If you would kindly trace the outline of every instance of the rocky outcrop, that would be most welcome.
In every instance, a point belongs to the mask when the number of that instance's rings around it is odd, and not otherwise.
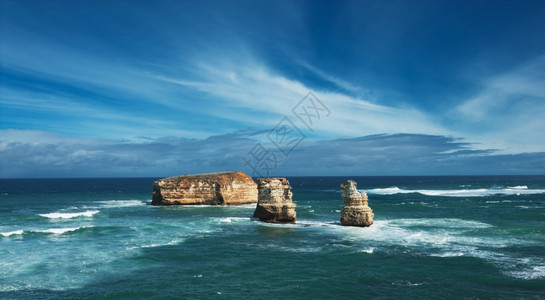
[[[292,201],[292,195],[291,188],[287,179],[283,178],[260,178],[258,181],[258,203],[253,216],[258,218],[262,221],[272,223],[296,223],[296,214],[295,209],[296,205]]]
[[[180,176],[165,178],[154,182],[153,187],[153,196],[152,205],[193,205],[197,204],[206,205],[237,205],[257,202],[257,185],[251,177],[242,172],[238,171],[236,172],[229,172],[189,175]]]
[[[357,226],[366,227],[372,225],[374,215],[371,209],[368,205],[368,198],[365,192],[361,193],[357,191],[357,183],[349,179],[345,184],[341,184],[342,193],[342,197],[345,205],[341,212],[341,223],[346,226]]]

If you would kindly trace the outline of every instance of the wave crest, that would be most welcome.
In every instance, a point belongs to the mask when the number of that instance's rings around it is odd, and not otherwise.
[[[24,231],[22,230],[14,230],[16,231],[4,232],[0,232],[0,236],[1,235],[5,237],[8,237],[14,235],[22,235]]]
[[[59,212],[44,214],[39,214],[39,216],[52,219],[68,219],[80,217],[91,217],[96,214],[100,212],[99,210],[87,210],[89,211],[79,212],[63,213]]]
[[[82,229],[88,228],[92,228],[94,226],[84,226],[80,227],[62,228],[53,228],[42,230],[36,230],[31,232],[35,232],[42,233],[59,234],[63,234],[69,232],[73,232]]]
[[[545,193],[545,189],[530,189],[526,186],[512,186],[514,187],[500,188],[465,189],[443,190],[435,190],[417,189],[413,190],[405,189],[401,189],[398,187],[380,188],[372,189],[365,191],[369,194],[386,195],[403,194],[416,193],[428,196],[464,197],[477,197],[497,195],[509,195],[532,194],[541,194]]]
[[[95,226],[81,226],[81,227],[59,228],[39,229],[23,230],[19,230],[7,232],[0,232],[0,235],[7,237],[14,235],[21,235],[31,233],[55,234],[63,234],[65,233],[77,231],[82,229],[91,228]]]

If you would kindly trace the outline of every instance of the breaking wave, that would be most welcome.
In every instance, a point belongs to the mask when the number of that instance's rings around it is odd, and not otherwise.
[[[80,217],[91,217],[96,214],[100,212],[99,210],[89,210],[87,211],[81,212],[77,212],[63,213],[59,212],[44,214],[39,214],[39,216],[52,219],[68,219]]]
[[[58,234],[58,235],[70,232],[74,232],[80,230],[95,227],[93,226],[83,226],[79,227],[59,228],[40,229],[20,230],[11,231],[9,232],[0,232],[0,236],[1,235],[5,237],[8,237],[16,235],[21,235],[31,233],[53,234]]]
[[[400,189],[399,187],[381,188],[372,189],[365,191],[370,194],[383,195],[405,194],[416,193],[428,196],[464,197],[477,197],[497,195],[510,195],[533,194],[541,194],[545,193],[545,189],[530,189],[526,186],[512,186],[514,187],[498,188],[465,189],[441,190],[436,190],[418,189],[414,190],[406,189]]]
[[[73,232],[81,229],[90,228],[94,226],[83,226],[81,227],[61,228],[53,228],[42,230],[36,230],[31,232],[35,232],[42,233],[57,234],[62,234],[70,232]]]
[[[4,232],[0,232],[0,236],[1,235],[5,237],[8,237],[14,235],[21,235],[25,232],[22,230],[14,230],[16,231]]]

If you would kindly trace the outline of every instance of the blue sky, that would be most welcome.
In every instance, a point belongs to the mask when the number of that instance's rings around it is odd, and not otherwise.
[[[163,176],[239,169],[254,175],[406,175],[545,174],[545,1],[56,1],[0,0],[0,177],[64,177]]]

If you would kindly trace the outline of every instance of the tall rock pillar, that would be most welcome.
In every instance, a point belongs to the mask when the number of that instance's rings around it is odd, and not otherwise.
[[[291,188],[287,179],[283,178],[258,178],[258,201],[256,209],[253,216],[258,218],[262,221],[272,223],[296,223],[296,214],[295,209],[296,205],[292,201],[292,195]]]
[[[349,179],[345,184],[341,184],[342,196],[345,205],[341,212],[341,223],[346,226],[355,226],[366,227],[372,225],[374,215],[371,209],[368,205],[368,198],[365,192],[361,193],[357,191],[357,183]]]

